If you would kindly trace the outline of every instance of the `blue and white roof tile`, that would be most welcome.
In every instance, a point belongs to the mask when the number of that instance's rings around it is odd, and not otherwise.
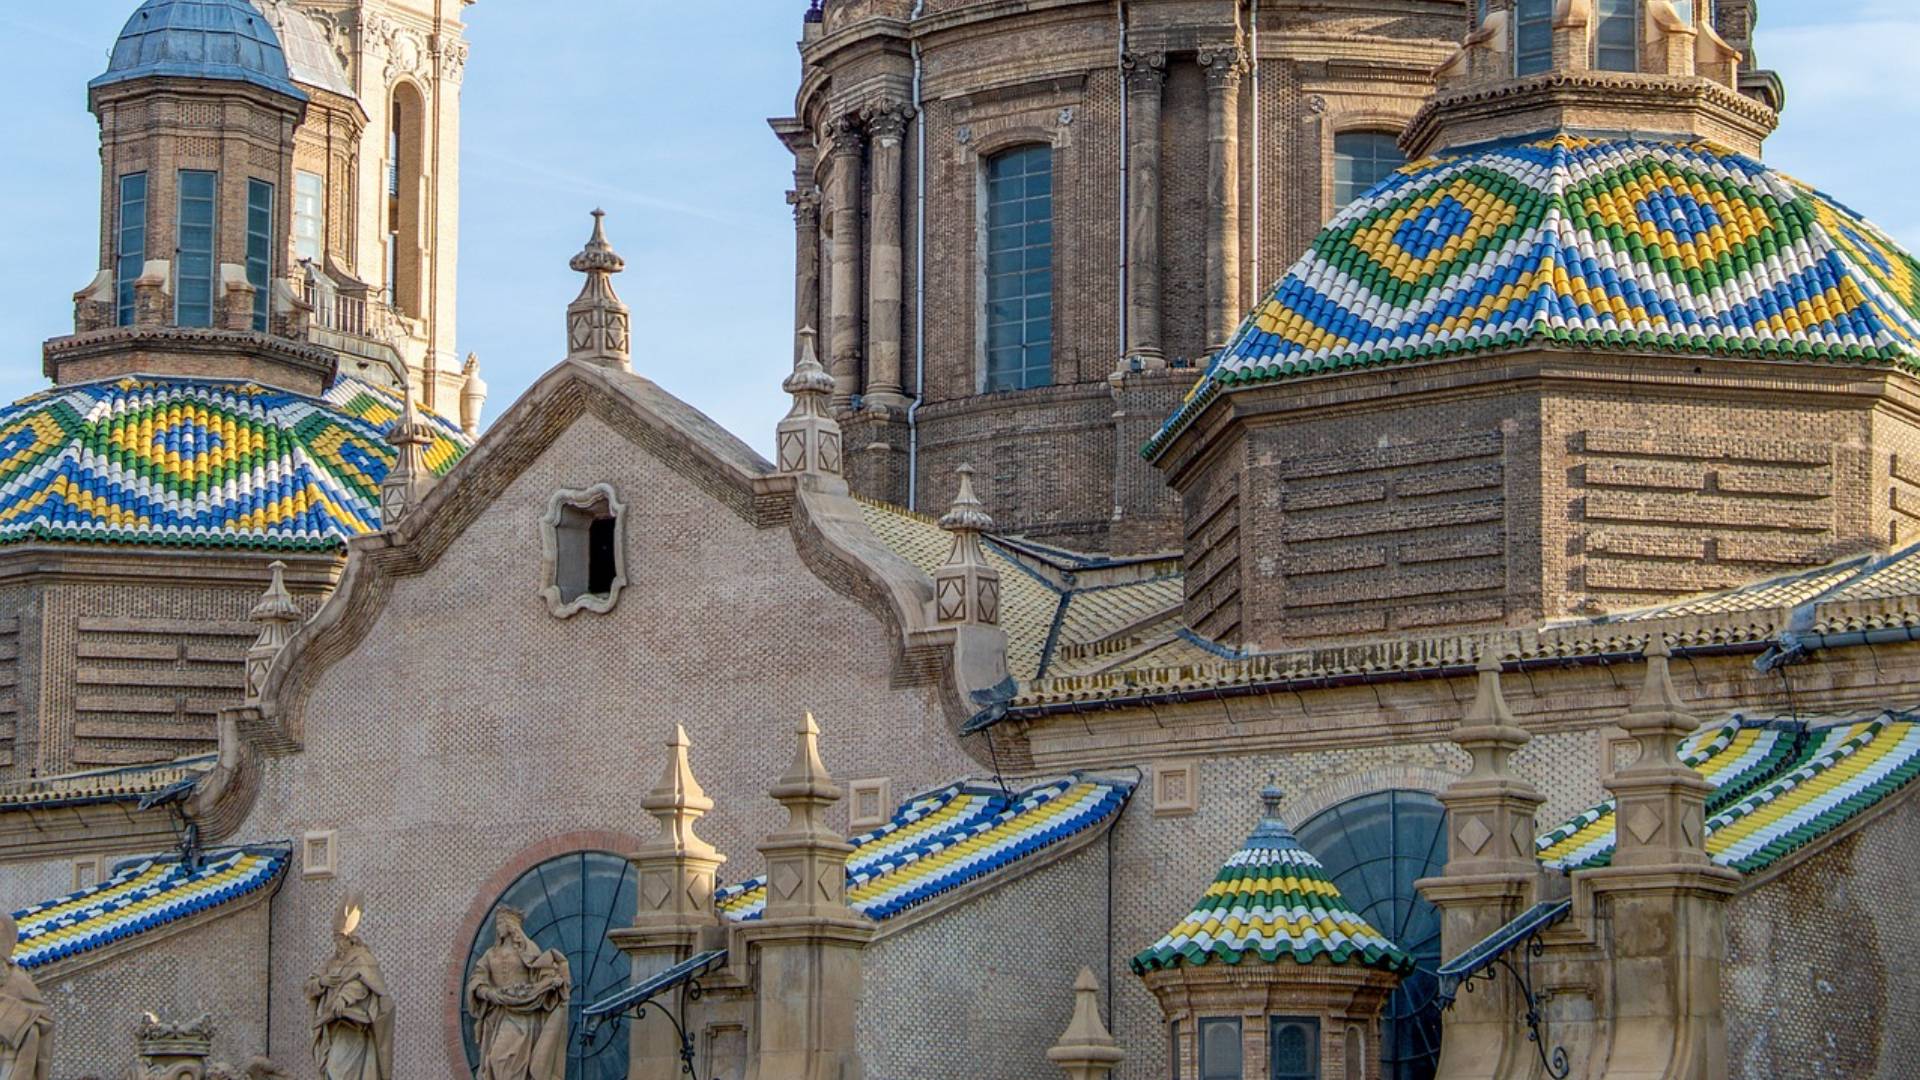
[[[12,914],[19,931],[19,944],[13,959],[24,968],[33,969],[99,949],[212,910],[274,886],[288,866],[290,850],[279,847],[253,847],[209,856],[197,871],[177,860],[149,859],[125,865],[102,883]]]
[[[1010,794],[996,787],[960,783],[907,802],[886,825],[850,839],[855,849],[848,862],[848,902],[854,909],[875,920],[884,920],[951,890],[989,876],[1109,821],[1123,808],[1134,787],[1130,783],[1075,775]],[[760,919],[765,911],[766,879],[759,877],[716,890],[716,904],[727,919],[738,922]]]

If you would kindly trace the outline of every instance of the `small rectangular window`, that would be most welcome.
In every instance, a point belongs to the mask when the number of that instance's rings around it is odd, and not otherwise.
[[[323,256],[325,232],[325,178],[318,174],[302,171],[295,174],[294,243],[296,259],[307,261],[320,262]]]
[[[215,260],[215,233],[217,217],[217,174],[211,171],[183,170],[178,174],[178,211],[176,221],[176,324],[185,327],[209,327],[213,325]]]
[[[116,255],[116,288],[117,324],[124,326],[133,325],[135,313],[134,285],[143,272],[146,255],[147,200],[147,174],[143,172],[124,176],[120,178]]]
[[[268,330],[273,272],[273,249],[275,185],[264,181],[250,178],[248,189],[246,268],[248,281],[255,288],[253,321],[254,331],[263,333]]]
[[[1336,210],[1346,207],[1361,195],[1388,178],[1406,163],[1395,135],[1381,132],[1350,132],[1336,135],[1334,162],[1334,203]]]
[[[1599,70],[1629,72],[1638,71],[1639,0],[1598,0],[1596,11],[1594,65]]]
[[[990,392],[1043,386],[1052,384],[1053,290],[1052,148],[1045,145],[1015,149],[992,158],[986,166],[986,390]]]
[[[1199,1021],[1200,1080],[1242,1080],[1242,1060],[1241,1025],[1237,1018],[1207,1018]]]
[[[1515,47],[1516,71],[1520,76],[1547,72],[1552,66],[1552,27],[1554,0],[1518,0],[1515,12]]]
[[[1319,1023],[1316,1018],[1272,1017],[1270,1021],[1269,1042],[1270,1080],[1320,1080],[1319,1044]]]

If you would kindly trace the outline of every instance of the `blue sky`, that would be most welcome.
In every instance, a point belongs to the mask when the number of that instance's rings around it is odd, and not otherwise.
[[[790,362],[792,229],[785,197],[792,163],[764,122],[791,110],[801,0],[685,4],[643,0],[484,0],[468,11],[472,46],[464,109],[460,348],[479,352],[491,390],[489,420],[564,354],[563,310],[579,286],[566,264],[587,236],[591,208],[605,207],[612,239],[629,264],[617,287],[635,312],[636,367],[764,451],[787,402],[777,387]],[[10,400],[41,388],[40,342],[71,329],[71,293],[91,280],[97,259],[97,127],[85,107],[85,82],[103,70],[111,43],[138,0],[64,0],[59,5],[0,3],[0,38],[16,45],[0,73],[0,205],[9,211],[0,268],[0,399]],[[1829,192],[1878,222],[1910,248],[1920,249],[1920,200],[1912,195],[1920,168],[1920,87],[1911,58],[1920,55],[1920,6],[1909,0],[1761,0],[1760,60],[1786,78],[1790,105],[1767,160]]]

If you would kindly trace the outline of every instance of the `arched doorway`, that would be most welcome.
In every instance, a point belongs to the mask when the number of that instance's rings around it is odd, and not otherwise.
[[[1300,843],[1319,858],[1348,901],[1369,923],[1415,957],[1418,967],[1388,1002],[1381,1032],[1383,1080],[1428,1080],[1435,1075],[1440,1045],[1441,1023],[1437,995],[1437,969],[1441,961],[1440,912],[1413,888],[1414,881],[1441,873],[1447,854],[1444,808],[1431,793],[1398,790],[1369,794],[1336,805],[1311,818],[1296,831]]]
[[[481,955],[495,941],[494,914],[503,904],[524,912],[524,930],[540,947],[556,949],[567,957],[572,975],[567,1080],[627,1080],[629,1055],[626,1027],[606,1024],[592,1041],[581,1041],[580,1010],[626,985],[630,975],[630,959],[606,940],[608,930],[631,924],[637,907],[636,876],[626,857],[602,851],[575,851],[542,862],[523,873],[496,898],[475,933],[463,971],[463,985]],[[462,1007],[460,1021],[466,1059],[471,1070],[479,1066],[472,1019]]]

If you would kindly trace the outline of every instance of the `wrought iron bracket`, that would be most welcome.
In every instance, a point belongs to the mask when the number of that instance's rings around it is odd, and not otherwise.
[[[645,1019],[651,1011],[665,1018],[673,1027],[677,1040],[682,1075],[699,1080],[696,1065],[696,1040],[686,1021],[690,1005],[705,996],[697,976],[688,979],[680,985],[676,1008],[668,1009],[656,997],[639,1001],[620,1013],[599,1017],[581,1032],[582,1043],[592,1037],[601,1022],[607,1019],[630,1019],[636,1023]]]
[[[1443,1010],[1452,1008],[1460,988],[1473,994],[1476,982],[1491,983],[1503,968],[1522,993],[1527,1009],[1524,1021],[1546,1074],[1553,1080],[1566,1080],[1570,1073],[1570,1060],[1561,1045],[1548,1046],[1542,1009],[1550,995],[1536,991],[1532,962],[1545,951],[1543,932],[1568,916],[1572,904],[1565,900],[1539,904],[1459,957],[1440,968],[1438,998]],[[1517,968],[1509,957],[1517,947],[1523,960]]]

